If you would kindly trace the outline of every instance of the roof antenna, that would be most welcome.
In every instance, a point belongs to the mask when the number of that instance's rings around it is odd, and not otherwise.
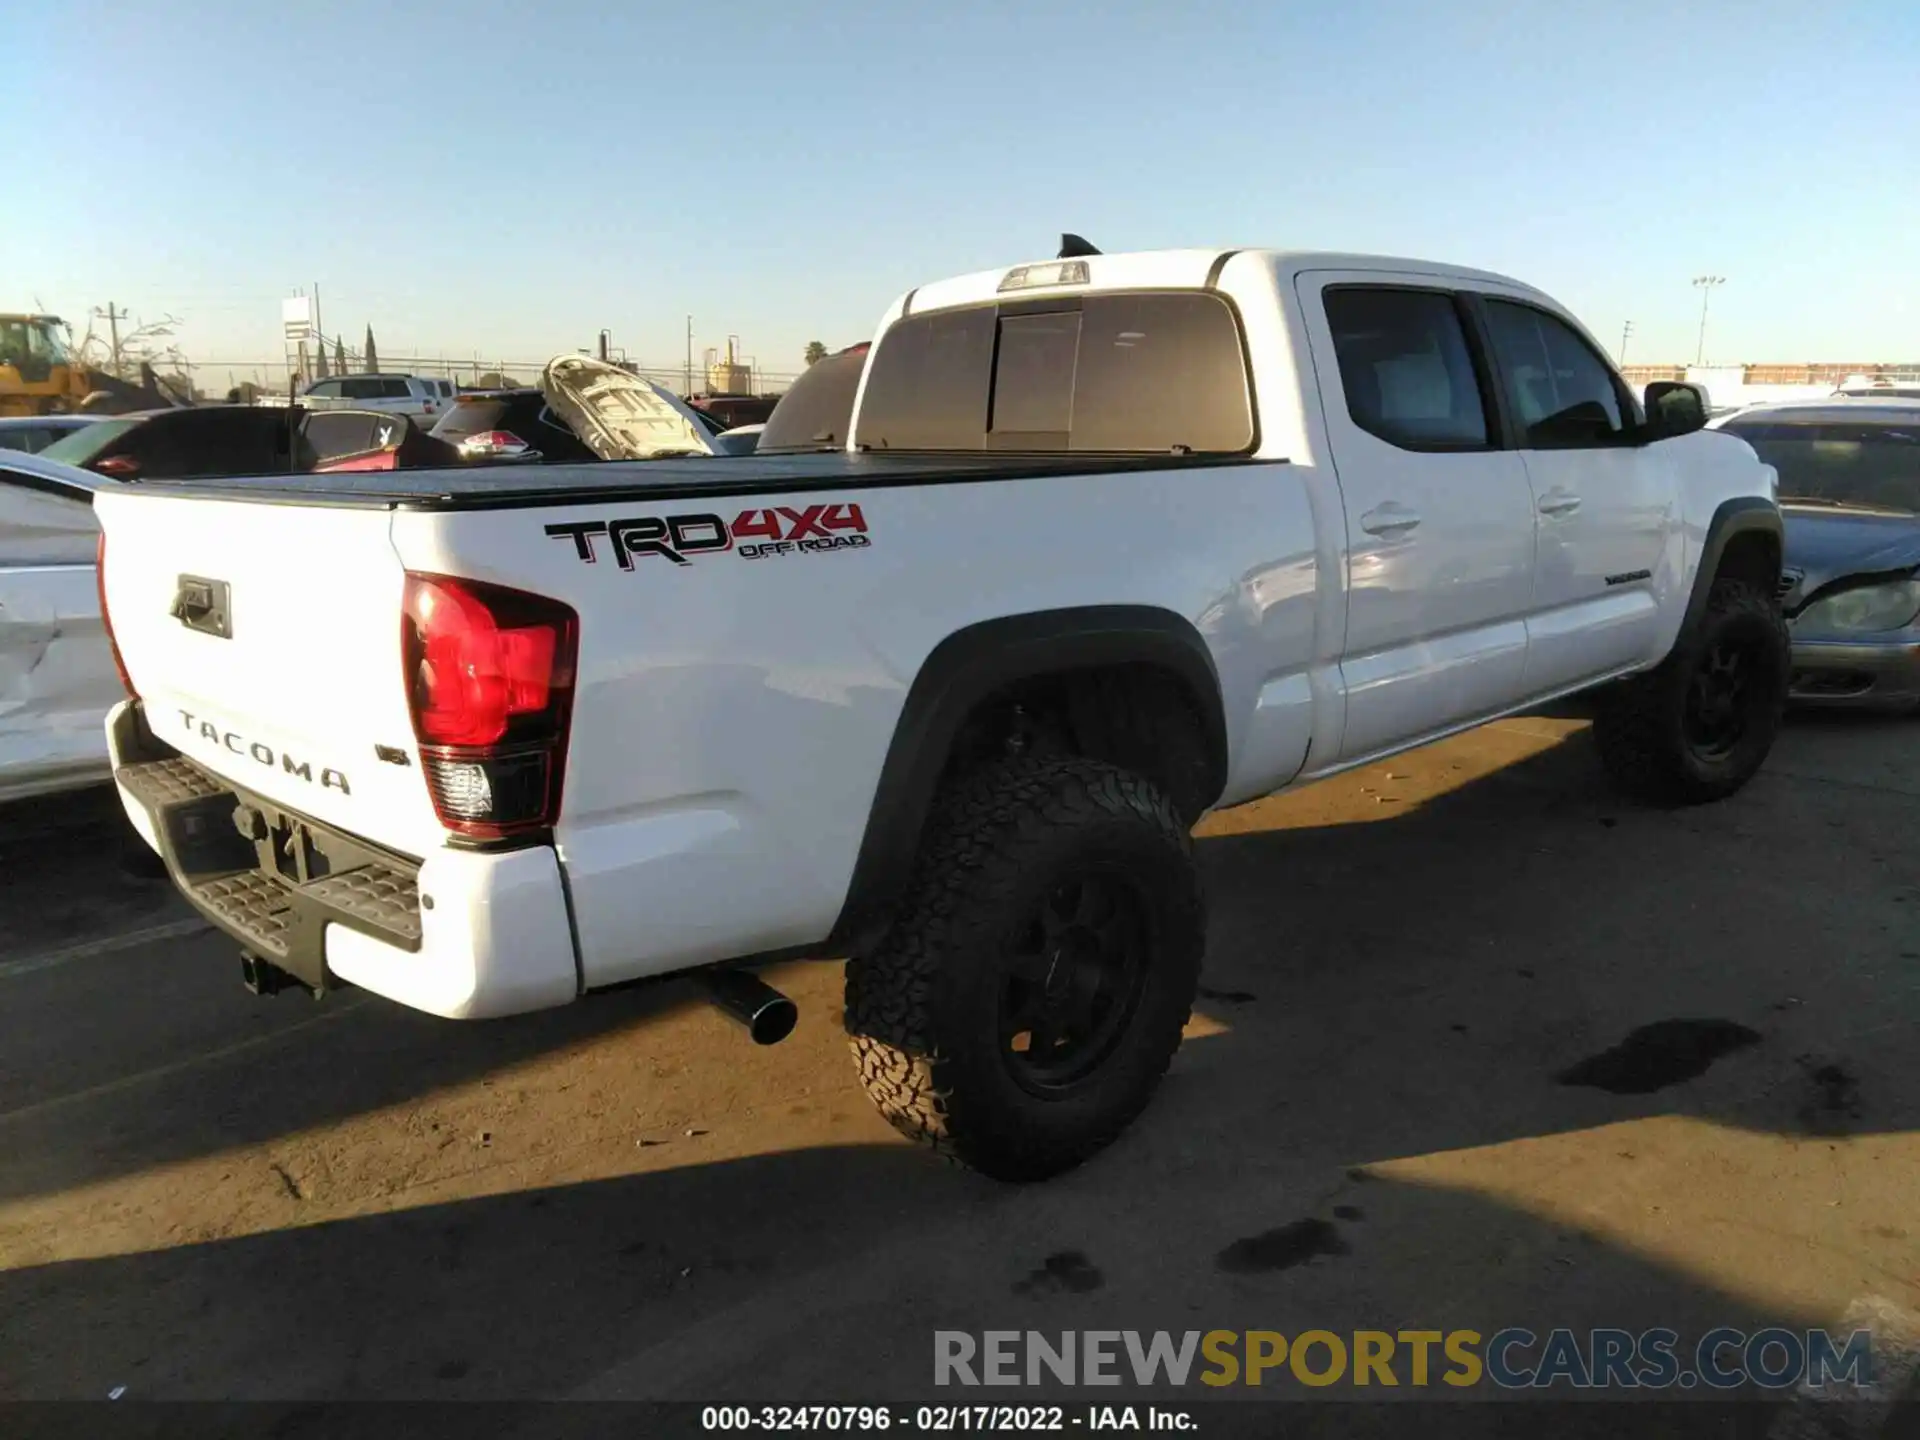
[[[1061,247],[1057,258],[1076,258],[1095,255],[1102,253],[1083,237],[1072,233],[1063,233],[1061,237]]]

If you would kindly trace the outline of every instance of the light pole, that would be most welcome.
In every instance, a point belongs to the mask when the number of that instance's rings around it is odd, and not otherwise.
[[[1691,283],[1702,292],[1702,315],[1700,325],[1696,365],[1704,365],[1704,340],[1710,295],[1713,288],[1725,283],[1725,277],[1714,275],[1696,276]]]
[[[1629,319],[1624,322],[1622,340],[1618,356],[1618,364],[1624,366],[1628,343],[1633,327],[1633,322]]]

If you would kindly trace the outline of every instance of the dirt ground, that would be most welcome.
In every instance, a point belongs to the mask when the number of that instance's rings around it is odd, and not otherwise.
[[[859,1092],[840,1026],[837,964],[777,971],[802,1011],[794,1037],[764,1050],[674,982],[517,1020],[462,1027],[358,993],[256,1000],[241,990],[232,948],[192,925],[168,890],[115,869],[117,817],[97,796],[16,812],[0,843],[0,1398],[139,1398],[609,1397],[843,1401],[928,1395],[935,1329],[1453,1329],[1829,1325],[1861,1302],[1920,1312],[1920,724],[1852,718],[1795,721],[1760,779],[1731,803],[1675,814],[1633,808],[1606,789],[1578,718],[1518,719],[1205,823],[1199,852],[1214,916],[1200,1008],[1168,1081],[1141,1123],[1096,1162],[1046,1186],[1009,1188],[949,1169],[896,1139]]]

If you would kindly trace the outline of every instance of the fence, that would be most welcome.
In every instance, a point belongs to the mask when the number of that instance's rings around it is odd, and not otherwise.
[[[1892,364],[1882,363],[1851,363],[1757,364],[1740,366],[1628,365],[1621,367],[1622,377],[1635,385],[1660,380],[1684,380],[1690,371],[1710,370],[1717,375],[1731,376],[1738,371],[1740,384],[1751,386],[1823,386],[1831,388],[1858,377],[1906,382],[1920,381],[1920,363]]]
[[[391,355],[380,353],[375,361],[379,372],[450,380],[468,388],[535,384],[549,361],[499,358]],[[317,361],[302,375],[294,359],[269,359],[193,361],[176,367],[200,395],[216,398],[239,386],[251,385],[264,394],[283,396],[321,376]],[[689,392],[686,366],[631,365],[632,372],[682,395],[707,391],[704,366],[695,365]],[[782,393],[797,377],[797,372],[777,372],[751,367],[752,391],[755,395]],[[330,348],[327,361],[327,374],[365,373],[364,356],[350,348],[345,351],[345,368],[340,368]]]

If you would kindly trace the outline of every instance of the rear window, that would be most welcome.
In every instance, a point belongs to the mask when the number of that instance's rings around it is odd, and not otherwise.
[[[1229,303],[1215,294],[1191,292],[1101,294],[1079,299],[962,308],[909,318],[889,329],[874,355],[860,417],[859,443],[878,449],[941,450],[995,449],[1122,453],[1241,453],[1254,446],[1255,426],[1238,324]]]
[[[473,435],[502,427],[497,423],[507,407],[507,400],[500,398],[463,398],[456,401],[433,428],[434,436],[456,443]]]

